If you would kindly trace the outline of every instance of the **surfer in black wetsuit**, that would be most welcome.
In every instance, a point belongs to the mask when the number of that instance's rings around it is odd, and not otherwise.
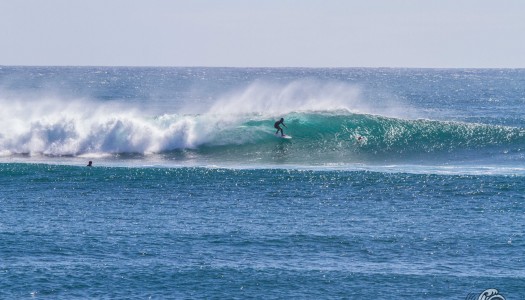
[[[279,121],[275,122],[274,126],[277,130],[275,134],[278,134],[280,130],[281,131],[281,135],[284,136],[284,134],[283,129],[278,125],[282,125],[281,124],[285,127],[288,127],[284,124],[284,120],[282,117]]]

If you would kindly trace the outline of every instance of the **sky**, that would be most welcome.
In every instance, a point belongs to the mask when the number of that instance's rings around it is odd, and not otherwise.
[[[431,68],[525,68],[525,1],[519,0],[186,0],[0,0],[0,65],[105,66],[194,66],[217,67],[388,67]]]

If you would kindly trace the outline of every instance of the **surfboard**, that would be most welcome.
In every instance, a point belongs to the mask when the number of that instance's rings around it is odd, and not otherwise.
[[[280,138],[287,139],[292,139],[292,137],[288,135],[284,135],[282,136],[279,134],[275,134],[275,136]]]

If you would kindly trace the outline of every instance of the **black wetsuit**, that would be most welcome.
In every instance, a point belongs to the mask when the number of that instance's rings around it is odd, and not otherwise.
[[[283,122],[285,121],[281,120],[278,120],[280,121],[275,122],[274,127],[275,128],[277,129],[276,134],[280,131],[281,131],[281,135],[285,136],[284,135],[283,129],[278,125],[283,124],[285,126]]]

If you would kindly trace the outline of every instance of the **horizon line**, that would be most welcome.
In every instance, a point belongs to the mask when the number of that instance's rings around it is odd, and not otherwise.
[[[469,70],[482,69],[489,70],[487,69],[498,70],[514,70],[525,69],[525,67],[430,67],[428,66],[424,67],[408,66],[410,67],[402,66],[339,66],[336,67],[332,66],[255,66],[224,66],[184,65],[88,65],[80,64],[76,65],[58,64],[55,65],[51,64],[47,65],[43,64],[32,65],[14,64],[0,64],[0,68],[5,67],[54,67],[61,68],[59,67],[68,68],[120,68],[211,68],[224,69],[228,68],[233,69],[428,69],[443,70],[458,69]]]

